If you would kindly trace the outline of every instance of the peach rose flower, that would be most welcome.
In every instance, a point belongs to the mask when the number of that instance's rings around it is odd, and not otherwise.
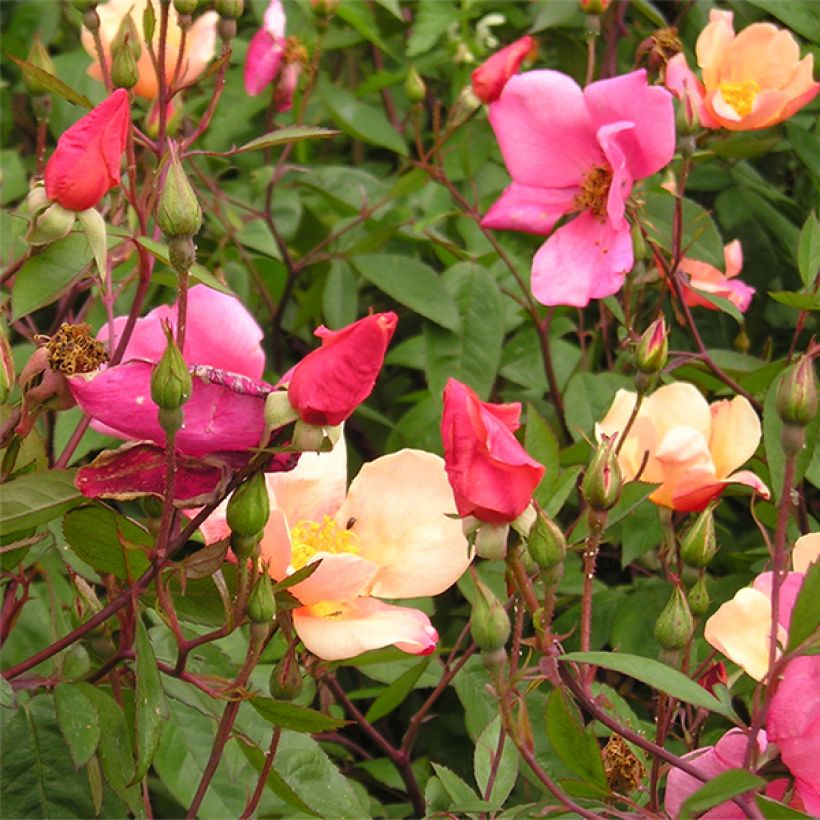
[[[772,572],[758,575],[751,586],[740,589],[731,600],[723,604],[706,622],[704,636],[709,643],[742,668],[755,680],[762,681],[768,672],[769,644],[771,629],[771,604]],[[780,602],[778,622],[778,642],[782,647],[787,644],[792,610],[809,566],[820,558],[820,532],[803,536],[796,541],[792,554],[792,571],[787,573],[780,587]]]
[[[471,554],[459,519],[450,517],[457,509],[441,457],[427,452],[407,449],[365,463],[346,494],[346,445],[342,437],[329,454],[303,453],[294,471],[266,475],[272,511],[261,542],[261,557],[275,581],[281,580],[307,565],[322,560],[312,576],[288,589],[302,605],[292,610],[294,626],[306,649],[326,660],[348,659],[372,649],[393,645],[411,654],[428,654],[434,650],[439,636],[423,611],[382,601],[440,594],[455,583],[471,562]],[[201,527],[207,542],[213,542],[227,535],[223,504]]]
[[[143,16],[148,0],[108,0],[96,6],[100,21],[100,35],[106,61],[110,67],[111,56],[110,49],[123,19],[130,13],[139,37],[141,51],[138,61],[139,80],[133,90],[138,95],[148,99],[156,99],[159,89],[158,75],[144,41]],[[180,84],[190,83],[202,73],[214,55],[218,14],[214,11],[209,11],[197,17],[187,34],[180,76]],[[168,82],[173,79],[182,38],[182,31],[179,26],[177,13],[172,3],[169,7],[169,21],[166,43],[165,71]],[[83,46],[95,62],[88,69],[89,75],[98,80],[103,80],[92,33],[83,27],[81,38]],[[154,51],[158,52],[160,32],[158,3],[154,3],[157,17],[153,39]]]
[[[710,302],[701,296],[698,291],[728,299],[742,312],[746,312],[756,289],[736,278],[740,272],[743,264],[742,248],[739,240],[735,240],[724,246],[725,273],[704,262],[687,258],[681,260],[679,268],[689,276],[689,283],[684,289],[684,299],[688,305],[704,307],[713,310],[718,309]]]
[[[667,65],[666,84],[669,89],[692,107],[705,127],[742,131],[765,128],[785,120],[811,101],[820,90],[820,83],[813,81],[813,56],[809,54],[801,60],[798,45],[791,33],[770,23],[754,23],[736,35],[733,26],[733,12],[712,8],[709,23],[699,35],[696,45],[697,62],[701,69],[701,81],[689,70],[684,54],[676,55]]]
[[[703,396],[693,385],[681,382],[663,386],[645,399],[619,453],[619,465],[625,480],[638,480],[660,485],[649,497],[654,503],[681,511],[701,511],[731,483],[745,484],[768,499],[770,491],[752,471],[735,471],[753,455],[761,438],[761,423],[749,402],[741,396],[708,404]],[[635,393],[620,389],[603,420],[596,425],[596,437],[600,442],[604,435],[612,437],[624,430],[633,411],[637,398]]]

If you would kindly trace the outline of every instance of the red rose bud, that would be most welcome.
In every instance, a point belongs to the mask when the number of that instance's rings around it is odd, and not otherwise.
[[[478,648],[485,652],[493,652],[504,647],[509,637],[511,629],[509,617],[502,603],[491,590],[474,576],[476,591],[472,604],[471,625],[471,635]]]
[[[728,680],[727,671],[724,662],[720,661],[711,666],[707,670],[698,680],[698,684],[713,695],[715,687],[719,684],[725,686]]]
[[[309,354],[293,368],[287,388],[291,404],[302,421],[316,426],[335,426],[347,419],[370,394],[383,364],[386,349],[393,335],[398,319],[395,313],[387,312],[370,315],[338,331],[332,331],[321,325],[314,333],[322,339],[322,346]]]
[[[681,557],[685,564],[698,568],[704,568],[710,563],[717,550],[717,545],[714,522],[713,505],[709,505],[699,515],[682,539],[681,548]]]
[[[481,101],[488,104],[493,102],[499,98],[508,80],[517,73],[523,61],[537,51],[537,45],[532,37],[527,35],[493,54],[481,65],[473,71],[471,76],[473,92]]]
[[[786,370],[781,379],[777,391],[777,410],[783,423],[804,427],[812,421],[817,412],[818,403],[816,378],[812,359],[808,356],[803,356],[800,360]]]
[[[661,371],[666,363],[668,351],[667,329],[664,317],[660,315],[647,329],[641,337],[636,348],[635,355],[636,364],[641,373],[655,374]]]
[[[615,437],[604,436],[589,464],[582,483],[582,493],[590,508],[596,511],[606,511],[614,507],[620,497],[622,486],[622,477],[615,450]]]
[[[68,210],[83,211],[96,205],[103,196],[120,182],[120,163],[130,125],[129,95],[124,89],[117,89],[108,98],[79,120],[60,136],[55,150],[45,168],[45,185],[48,196]]]
[[[658,643],[665,650],[679,650],[685,647],[691,637],[694,630],[694,621],[685,595],[681,587],[675,586],[667,603],[657,619],[655,626],[655,636]]]
[[[527,508],[534,491],[544,474],[544,467],[531,457],[513,435],[519,426],[520,404],[494,404],[482,402],[469,387],[451,377],[445,388],[441,432],[445,456],[445,466],[454,495],[458,514],[463,517],[470,515],[493,524],[511,523]]]

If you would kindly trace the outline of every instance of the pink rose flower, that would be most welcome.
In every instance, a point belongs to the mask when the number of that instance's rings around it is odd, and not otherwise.
[[[728,299],[743,313],[748,309],[755,289],[735,277],[740,273],[743,263],[742,248],[738,239],[726,244],[724,250],[725,274],[707,263],[687,258],[681,260],[679,268],[689,276],[689,283],[684,288],[684,299],[688,305],[703,307],[714,310],[718,309],[711,302],[699,295],[698,291]]]
[[[201,284],[189,290],[186,335],[183,356],[194,377],[191,397],[183,406],[184,422],[175,439],[177,450],[189,455],[200,456],[215,452],[244,450],[259,445],[264,429],[264,401],[274,387],[260,381],[265,363],[261,345],[262,331],[250,314],[235,297],[223,294]],[[164,445],[165,434],[158,422],[157,407],[151,400],[150,381],[152,370],[167,345],[162,329],[162,319],[176,324],[177,309],[175,305],[158,307],[137,322],[121,364],[70,377],[68,381],[73,396],[83,411],[92,417],[94,428],[119,438],[151,441]],[[113,350],[126,322],[126,317],[118,317],[114,322]],[[98,337],[108,341],[108,328],[104,327]]]
[[[244,82],[247,95],[256,96],[268,85],[273,82],[279,73],[285,51],[286,41],[286,17],[281,0],[271,0],[264,14],[262,27],[252,37],[248,47],[244,69]]]
[[[765,128],[783,121],[814,99],[820,89],[820,83],[813,82],[813,56],[809,54],[801,60],[798,45],[791,33],[769,23],[754,23],[736,35],[733,26],[733,12],[712,8],[709,23],[703,30],[696,43],[697,62],[701,69],[702,82],[689,70],[684,54],[677,55],[667,64],[666,85],[696,113],[701,124],[706,127],[743,131]]]
[[[103,196],[120,183],[120,166],[130,124],[130,111],[128,93],[122,89],[117,89],[105,100],[80,119],[60,136],[55,150],[46,164],[44,175],[46,192],[49,198],[68,210],[83,211],[96,205]]]
[[[370,315],[338,331],[332,331],[321,325],[314,333],[323,340],[321,347],[311,352],[281,380],[287,385],[290,402],[302,421],[316,426],[333,426],[339,424],[350,416],[358,405],[370,395],[382,366],[386,350],[394,332],[398,319],[395,313],[387,312]]]
[[[544,467],[528,455],[513,433],[519,427],[520,403],[493,404],[480,401],[473,390],[451,377],[445,388],[441,430],[445,453],[445,465],[460,517],[471,515],[483,521],[496,524],[514,521],[526,508],[544,473]]]
[[[293,471],[266,475],[272,511],[261,542],[261,557],[272,577],[277,581],[310,564],[322,561],[310,577],[288,589],[302,605],[292,610],[295,630],[309,651],[329,661],[354,657],[366,651],[392,645],[412,654],[428,654],[434,650],[439,636],[426,615],[417,609],[385,603],[381,598],[400,599],[439,594],[456,582],[472,560],[459,521],[447,516],[456,508],[441,457],[419,450],[403,450],[365,464],[346,492],[346,444],[342,437],[330,453],[304,453]],[[208,543],[226,536],[225,503],[201,527]]]
[[[504,87],[509,79],[518,72],[521,64],[537,47],[533,38],[527,35],[493,54],[477,68],[472,73],[471,77],[473,93],[484,103],[491,103],[498,99]]]
[[[512,77],[488,113],[512,182],[481,221],[485,227],[549,235],[561,216],[577,215],[553,233],[535,254],[532,265],[532,292],[542,304],[585,306],[592,299],[616,294],[633,264],[632,243],[625,205],[636,181],[657,172],[671,161],[675,146],[674,114],[671,95],[663,88],[648,86],[644,70],[593,83],[583,90],[570,77],[552,70],[536,70]]]

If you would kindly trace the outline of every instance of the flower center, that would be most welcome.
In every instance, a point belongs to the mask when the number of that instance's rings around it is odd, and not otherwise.
[[[751,112],[757,95],[760,90],[760,86],[753,80],[747,80],[739,82],[724,82],[720,83],[719,88],[721,95],[727,104],[741,117],[746,116]]]
[[[357,536],[350,528],[343,529],[329,516],[325,515],[321,522],[305,520],[299,521],[291,530],[291,566],[296,570],[300,569],[309,563],[313,556],[320,552],[334,554],[357,554]]]
[[[586,175],[582,183],[581,190],[575,197],[573,201],[573,211],[580,211],[589,210],[599,217],[604,217],[607,212],[608,195],[612,180],[612,172],[610,168],[603,166],[594,166]]]
[[[48,340],[46,347],[48,354],[49,365],[52,370],[60,372],[67,376],[94,371],[104,362],[108,361],[108,355],[104,344],[91,336],[91,327],[87,324],[72,325],[63,323],[53,337]]]

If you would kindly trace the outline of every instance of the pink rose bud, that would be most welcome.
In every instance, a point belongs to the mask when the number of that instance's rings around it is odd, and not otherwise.
[[[103,196],[120,183],[120,162],[130,124],[129,94],[123,89],[117,89],[104,101],[79,120],[59,137],[57,147],[45,167],[45,184],[47,195],[68,210],[83,211],[96,205]]]
[[[524,511],[544,473],[544,467],[528,455],[513,433],[519,426],[520,404],[493,404],[482,402],[469,387],[452,378],[446,384],[441,430],[445,454],[445,465],[460,517],[472,515],[481,520],[495,524],[512,522]]]
[[[648,327],[639,340],[635,353],[636,364],[640,371],[647,374],[656,374],[665,366],[668,352],[667,329],[664,317],[661,315]]]
[[[615,447],[616,437],[608,437],[604,435],[587,468],[581,487],[583,496],[591,509],[598,511],[607,511],[616,505],[620,497],[622,486],[622,476]]]
[[[481,65],[473,71],[471,76],[473,92],[483,102],[488,104],[493,102],[499,98],[507,81],[518,72],[522,62],[538,48],[532,36],[527,35],[493,54]]]
[[[295,366],[290,376],[288,394],[292,405],[303,422],[320,426],[335,426],[347,419],[359,404],[370,395],[383,363],[386,350],[394,332],[398,319],[395,313],[387,312],[370,315],[338,331],[333,331],[321,325],[314,333],[322,339],[322,346],[309,354]]]

